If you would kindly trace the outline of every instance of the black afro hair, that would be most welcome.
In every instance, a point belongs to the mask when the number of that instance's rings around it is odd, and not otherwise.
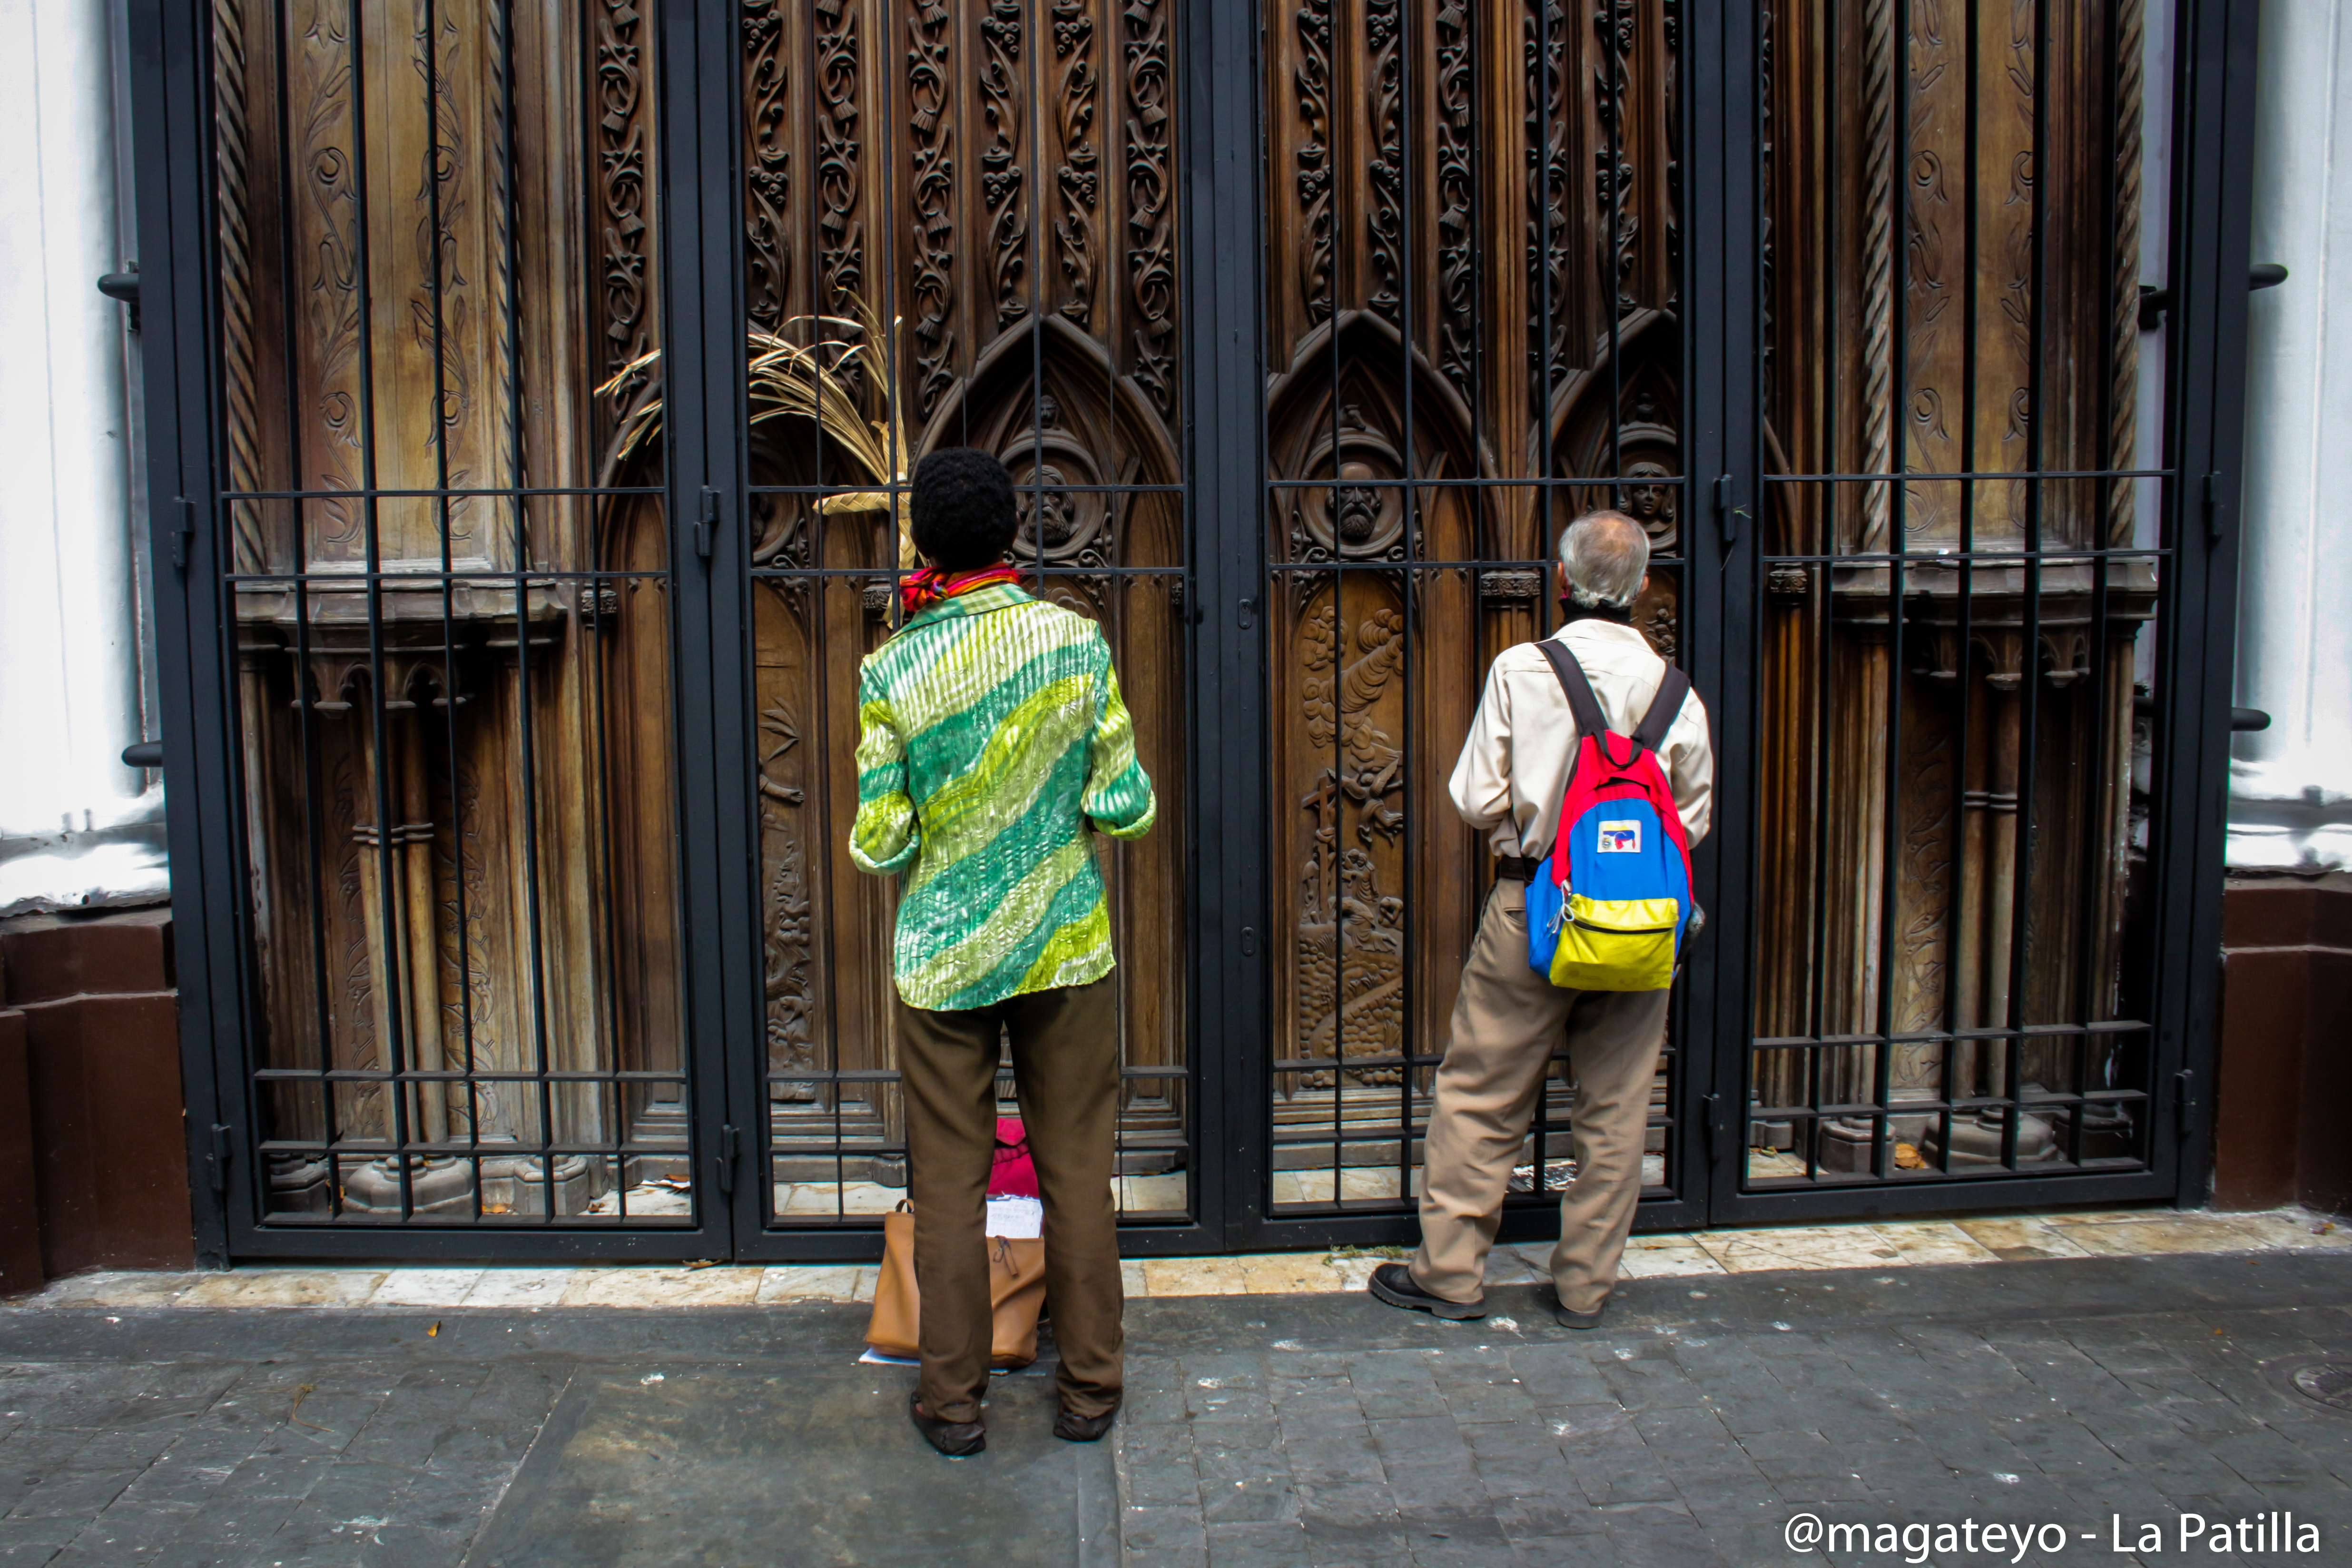
[[[911,532],[916,548],[942,571],[964,574],[995,565],[1013,544],[1017,528],[1013,485],[1008,470],[996,458],[972,447],[951,447],[934,450],[920,459],[913,474],[911,494]]]

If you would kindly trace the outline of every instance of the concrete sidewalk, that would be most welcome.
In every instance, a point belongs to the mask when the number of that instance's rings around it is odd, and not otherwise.
[[[924,1449],[900,1413],[908,1373],[855,1364],[863,1306],[803,1300],[766,1309],[0,1310],[0,1562],[77,1568],[280,1568],[902,1563],[1053,1564],[1753,1564],[1904,1562],[1906,1552],[1790,1550],[1783,1531],[1799,1513],[1832,1525],[2046,1524],[2068,1537],[2065,1550],[2016,1560],[2178,1563],[2185,1514],[2215,1526],[2291,1512],[2322,1537],[2316,1554],[2197,1552],[2197,1561],[2331,1563],[2352,1552],[2352,1416],[2296,1390],[2294,1373],[2333,1362],[2346,1372],[2304,1378],[2321,1395],[2352,1383],[2352,1255],[2272,1251],[1738,1273],[1629,1280],[1603,1330],[1578,1335],[1553,1327],[1534,1287],[1499,1288],[1487,1321],[1447,1325],[1344,1293],[1150,1298],[1130,1303],[1130,1401],[1114,1443],[1082,1448],[1052,1440],[1046,1368],[999,1381],[987,1456],[951,1464]],[[2109,1550],[2111,1520],[2161,1528],[2162,1555]],[[1945,1563],[2012,1562],[2007,1549],[1930,1553]]]

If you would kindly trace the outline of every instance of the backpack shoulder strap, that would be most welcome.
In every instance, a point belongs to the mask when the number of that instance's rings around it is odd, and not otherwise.
[[[1691,688],[1687,675],[1677,667],[1669,663],[1654,700],[1633,736],[1646,750],[1654,752],[1658,750],[1679,711]]]
[[[1564,690],[1572,715],[1580,736],[1601,736],[1612,731],[1587,677],[1572,652],[1556,639],[1543,638],[1538,644],[1554,670]]]

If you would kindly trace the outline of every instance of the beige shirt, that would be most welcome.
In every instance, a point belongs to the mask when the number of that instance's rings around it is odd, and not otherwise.
[[[1464,821],[1488,833],[1496,856],[1538,856],[1549,851],[1556,831],[1568,773],[1580,736],[1557,675],[1538,644],[1523,643],[1504,650],[1493,662],[1472,728],[1449,784],[1451,795]],[[1607,621],[1585,618],[1553,634],[1580,663],[1613,731],[1630,735],[1645,713],[1667,668],[1638,629]],[[1686,697],[1658,752],[1689,841],[1695,847],[1710,827],[1714,765],[1706,710],[1695,689]]]

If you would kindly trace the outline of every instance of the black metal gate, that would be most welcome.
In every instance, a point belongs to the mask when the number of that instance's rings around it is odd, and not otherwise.
[[[1443,782],[1495,649],[1555,626],[1542,575],[1559,525],[1594,503],[1633,511],[1655,541],[1643,627],[1690,669],[1715,718],[1717,826],[1697,858],[1710,927],[1684,977],[1655,1093],[1643,1226],[2200,1195],[2216,973],[2254,6],[2182,0],[2171,48],[2148,49],[2142,5],[1964,5],[1938,29],[1907,0],[1464,8],[1404,0],[568,5],[429,0],[389,7],[151,0],[133,5],[149,407],[179,964],[201,1246],[207,1256],[870,1256],[903,1177],[877,883],[845,872],[856,660],[890,625],[904,474],[926,445],[991,445],[1021,479],[1029,584],[1103,622],[1156,746],[1164,827],[1109,863],[1125,981],[1121,1200],[1132,1249],[1162,1253],[1402,1238],[1454,968],[1489,874]],[[1567,1153],[1570,1083],[1547,1089],[1506,1234],[1540,1231]],[[2163,241],[2143,237],[2144,121],[2170,111]]]

